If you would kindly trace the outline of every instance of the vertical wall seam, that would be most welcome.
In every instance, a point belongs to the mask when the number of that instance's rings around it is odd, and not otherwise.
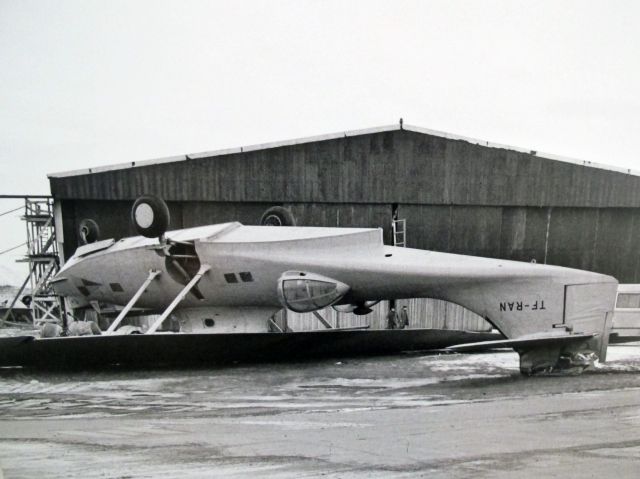
[[[552,212],[553,207],[548,207],[547,212],[547,220],[545,238],[545,243],[544,258],[543,263],[547,265],[548,249],[549,238],[550,228],[550,223]]]
[[[592,253],[592,259],[590,267],[591,270],[594,270],[595,268],[596,261],[597,245],[599,233],[600,210],[599,208],[597,209],[595,230],[593,246]]]

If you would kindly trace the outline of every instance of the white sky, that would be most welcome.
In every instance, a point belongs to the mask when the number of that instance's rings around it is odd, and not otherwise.
[[[406,123],[595,162],[640,169],[640,2],[634,1],[225,1],[46,1],[0,0],[0,194],[49,193],[46,173],[391,124],[403,117]],[[24,225],[12,214],[0,217],[0,251],[24,241]],[[0,273],[25,251],[0,255]],[[18,203],[5,200],[0,201],[0,214]]]

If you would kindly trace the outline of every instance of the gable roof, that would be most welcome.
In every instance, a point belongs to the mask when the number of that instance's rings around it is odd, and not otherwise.
[[[48,178],[62,178],[149,166],[206,158],[212,158],[227,155],[318,142],[342,138],[359,136],[385,132],[404,130],[437,137],[461,141],[490,148],[503,149],[533,155],[541,158],[637,176],[640,176],[640,171],[592,162],[574,159],[553,154],[540,152],[536,150],[490,142],[456,134],[409,125],[394,124],[365,129],[361,129],[266,143],[195,153],[137,161],[53,173],[47,174]]]

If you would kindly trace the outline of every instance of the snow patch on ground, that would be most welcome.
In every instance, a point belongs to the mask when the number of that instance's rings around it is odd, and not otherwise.
[[[607,360],[603,363],[596,363],[596,368],[601,371],[640,372],[640,345],[635,344],[619,345],[609,346],[607,352]]]
[[[413,379],[367,378],[340,378],[330,378],[319,381],[308,381],[300,384],[296,387],[303,388],[329,388],[334,387],[355,388],[388,389],[401,389],[413,387],[417,387],[439,383],[440,379],[433,377],[429,377]]]
[[[629,344],[627,345],[609,345],[607,352],[607,363],[611,362],[634,361],[640,361],[640,345],[636,344]]]
[[[468,370],[477,371],[477,370],[495,372],[501,372],[513,370],[519,371],[519,356],[514,352],[510,351],[508,352],[492,352],[477,354],[457,354],[449,356],[439,356],[437,362],[430,358],[423,360],[422,364],[426,367],[435,372],[442,372]]]

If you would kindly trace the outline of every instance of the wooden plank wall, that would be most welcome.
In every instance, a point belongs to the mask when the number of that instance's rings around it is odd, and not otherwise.
[[[101,238],[120,238],[137,235],[130,218],[133,201],[62,200],[64,247],[65,258],[70,257],[78,246],[78,230],[81,221],[86,218],[94,219],[99,225]],[[201,202],[167,202],[170,212],[170,229],[186,228],[202,225],[239,221],[243,224],[252,225],[259,224],[261,217],[265,210],[274,204]]]
[[[67,177],[50,177],[52,195],[62,203],[66,257],[70,257],[77,245],[77,229],[83,217],[98,220],[103,238],[135,235],[129,220],[131,203],[142,194],[157,194],[169,202],[173,228],[232,221],[256,225],[265,209],[276,204],[291,208],[301,226],[326,226],[383,227],[389,244],[392,206],[398,205],[399,217],[407,220],[407,246],[438,251],[547,263],[590,270],[613,275],[621,282],[640,283],[640,252],[635,246],[640,234],[640,176],[557,161],[524,153],[407,131],[392,131],[234,154]],[[466,316],[458,307],[433,300],[413,300],[409,303],[416,327],[486,328],[483,319]],[[365,321],[378,328],[387,325],[380,305],[370,316],[341,318],[328,311],[329,319],[356,326]],[[318,320],[294,319],[302,329]]]
[[[398,130],[259,150],[74,176],[50,178],[52,195],[58,199],[132,200],[143,194],[156,194],[170,201],[203,201],[275,203],[350,203],[460,205],[493,206],[640,207],[640,176],[552,160],[535,155],[402,130]]]
[[[634,246],[640,235],[640,208],[584,208],[435,205],[415,205],[399,204],[398,209],[399,217],[407,220],[407,246],[420,249],[523,261],[533,261],[588,270],[612,275],[624,283],[640,283],[640,251]],[[392,205],[366,204],[302,203],[284,203],[292,211],[300,226],[383,227],[385,243],[391,244],[391,223]],[[64,249],[66,259],[76,250],[78,225],[83,218],[92,218],[99,223],[102,238],[119,238],[134,235],[135,231],[130,221],[131,201],[110,201],[63,201]],[[239,220],[242,224],[258,224],[263,213],[272,203],[169,202],[172,229]]]
[[[454,253],[523,261],[532,261],[599,272],[613,276],[623,283],[640,283],[640,251],[635,246],[640,234],[640,210],[633,208],[569,208],[509,207],[417,205],[402,205],[398,207],[399,217],[407,220],[407,247]]]
[[[492,326],[480,316],[458,305],[440,300],[424,298],[395,301],[398,312],[406,304],[410,321],[409,328],[447,329],[454,330],[479,331],[490,331]],[[357,316],[351,313],[340,313],[331,308],[325,308],[318,313],[334,327],[347,328],[368,326],[372,329],[387,329],[387,315],[389,308],[389,303],[385,301],[379,303],[372,308],[374,312],[363,316]],[[293,331],[308,331],[326,328],[311,312],[302,314],[286,311],[287,323]],[[280,312],[277,319],[279,325],[283,324],[282,316],[284,312]]]
[[[392,205],[365,204],[305,203],[285,203],[284,206],[290,209],[297,221],[297,226],[342,227],[369,228],[382,228],[384,233],[384,240],[387,245],[392,242],[391,233],[392,211]]]

